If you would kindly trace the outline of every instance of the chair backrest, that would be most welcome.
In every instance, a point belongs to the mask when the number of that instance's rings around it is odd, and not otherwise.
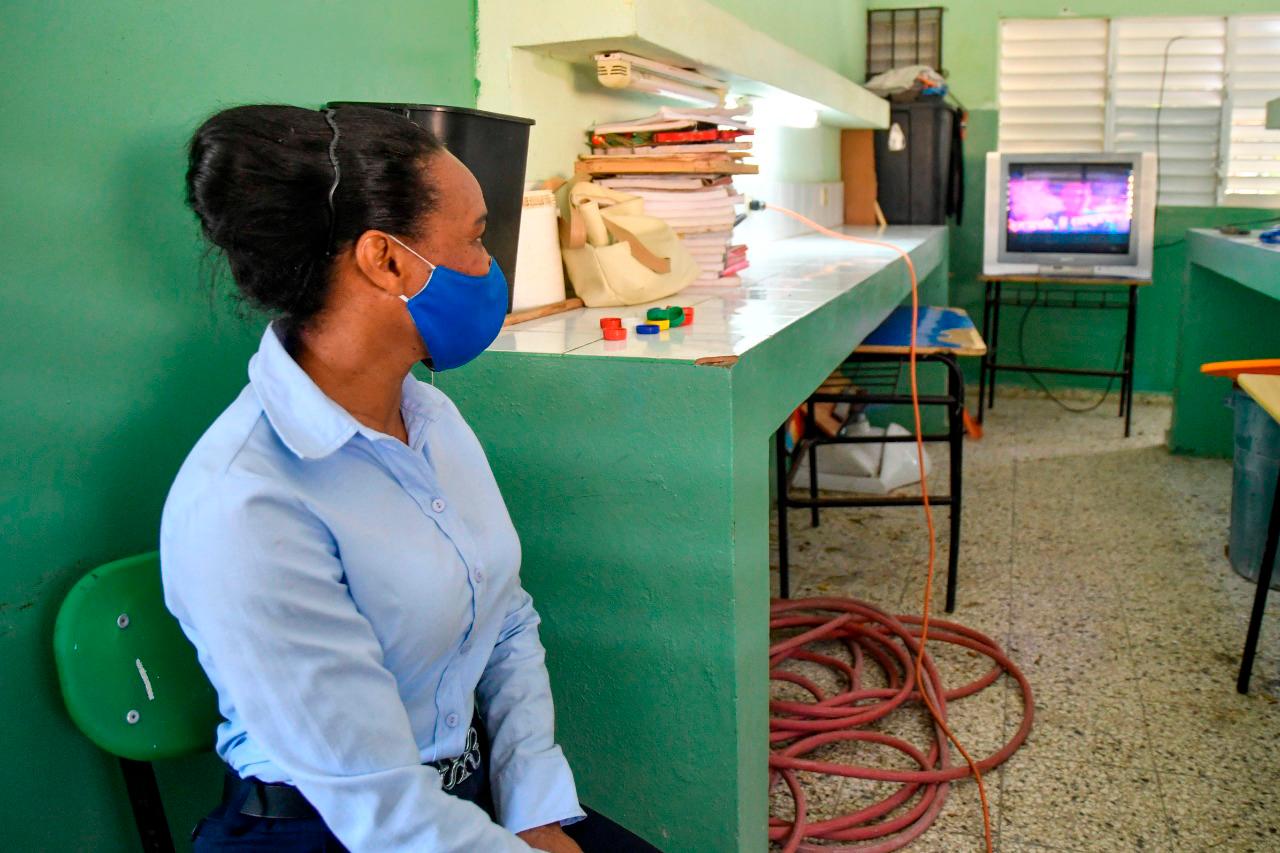
[[[74,723],[99,747],[116,756],[142,761],[176,757],[210,749],[220,717],[215,693],[198,663],[194,649],[164,605],[158,555],[154,552],[106,564],[89,572],[71,589],[59,611],[54,632],[54,652],[63,698]]]

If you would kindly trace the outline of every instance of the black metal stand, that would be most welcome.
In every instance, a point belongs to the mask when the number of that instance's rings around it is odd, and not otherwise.
[[[120,757],[120,764],[143,851],[147,853],[174,853],[175,850],[152,764]]]
[[[813,424],[813,403],[910,404],[911,394],[893,393],[818,393],[809,396],[806,434],[789,454],[786,448],[786,423],[775,433],[780,590],[780,596],[787,599],[790,595],[787,514],[790,507],[810,509],[812,527],[819,526],[819,511],[823,508],[918,506],[923,504],[923,498],[907,496],[818,498],[817,447],[821,445],[894,442],[915,442],[915,436],[819,436]],[[945,406],[948,413],[948,429],[946,433],[923,435],[924,442],[948,442],[950,446],[950,495],[930,496],[931,506],[950,506],[950,537],[945,608],[947,613],[954,612],[961,524],[962,476],[964,425],[964,378],[954,356],[947,353],[918,355],[918,362],[937,362],[945,365],[948,373],[948,391],[946,395],[920,396],[920,406]],[[808,498],[793,498],[789,492],[794,467],[790,464],[807,452],[809,466]],[[845,363],[906,362],[908,355],[856,353]]]
[[[1132,283],[1121,281],[1088,284],[1088,288],[1119,286],[1129,289],[1126,303],[1116,304],[1104,298],[1098,301],[1081,300],[1082,290],[1070,291],[1071,299],[1045,304],[1048,308],[1126,308],[1127,315],[1121,370],[1098,370],[1005,363],[998,362],[1001,306],[1029,306],[1034,303],[1023,301],[1017,292],[1012,301],[1004,301],[1004,285],[1010,285],[1015,288],[1045,284],[1072,284],[1047,278],[1041,280],[1021,278],[1017,281],[989,280],[984,282],[983,334],[990,345],[982,359],[980,369],[978,422],[983,422],[986,408],[994,408],[996,376],[998,371],[1121,378],[1119,416],[1125,418],[1124,437],[1131,435],[1134,359],[1137,319],[1137,290],[1146,282]]]
[[[1276,492],[1273,503],[1263,551],[1261,565],[1237,682],[1237,691],[1242,694],[1248,694],[1251,673],[1268,595],[1273,575],[1273,571],[1280,539],[1280,477],[1277,477]]]

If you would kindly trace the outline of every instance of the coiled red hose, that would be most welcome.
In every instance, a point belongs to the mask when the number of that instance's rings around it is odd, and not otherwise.
[[[933,723],[933,738],[927,752],[902,739],[864,728],[904,705],[922,700],[914,682],[914,660],[919,651],[920,617],[893,616],[867,603],[847,598],[823,597],[773,602],[770,629],[781,637],[770,647],[770,678],[799,686],[813,697],[813,701],[770,701],[770,791],[781,781],[794,799],[795,819],[770,818],[769,840],[780,843],[784,852],[833,853],[840,851],[887,853],[909,844],[928,829],[945,803],[950,782],[972,775],[967,764],[950,764],[948,740],[937,721]],[[959,645],[990,658],[994,665],[983,676],[959,688],[946,689],[929,654],[922,656],[923,682],[943,724],[946,720],[946,703],[975,694],[1007,673],[1019,684],[1024,700],[1023,721],[1012,739],[996,753],[976,763],[982,773],[1006,761],[1024,743],[1033,723],[1033,698],[1028,680],[992,639],[977,631],[950,621],[930,620],[929,640]],[[810,822],[805,792],[797,776],[799,770],[897,784],[898,788],[880,801],[844,816]],[[918,769],[900,770],[816,760],[807,757],[821,746],[842,741],[858,741],[898,750],[918,765]],[[828,667],[848,688],[831,696],[810,678],[781,666],[790,659]],[[814,649],[814,645],[838,640],[847,647],[853,663]],[[863,674],[869,661],[881,670],[886,687],[863,687]],[[811,842],[865,842],[839,846]]]

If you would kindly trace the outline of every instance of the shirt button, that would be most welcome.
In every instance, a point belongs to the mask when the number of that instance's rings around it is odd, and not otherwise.
[[[484,573],[480,570],[475,570],[475,578],[476,582],[481,583],[484,581]]]
[[[437,513],[441,513],[446,509],[446,504],[444,500],[439,498],[437,498],[432,501],[431,506],[432,510]]]
[[[457,727],[459,720],[459,716],[455,713],[450,713],[446,719],[446,723],[448,727],[453,728]]]

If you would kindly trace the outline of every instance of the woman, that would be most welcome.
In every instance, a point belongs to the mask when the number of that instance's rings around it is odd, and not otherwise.
[[[475,177],[427,131],[390,112],[352,107],[320,112],[285,106],[244,106],[220,112],[200,126],[191,143],[187,195],[207,238],[226,256],[240,293],[274,317],[249,365],[249,384],[192,449],[168,496],[162,524],[161,551],[166,598],[217,691],[223,717],[216,748],[230,767],[223,804],[196,829],[196,849],[436,851],[580,850],[561,827],[583,819],[570,768],[553,738],[552,699],[532,601],[520,584],[518,539],[481,447],[449,399],[409,373],[419,360],[445,370],[475,358],[500,331],[507,299],[506,281],[483,247],[485,204]]]

